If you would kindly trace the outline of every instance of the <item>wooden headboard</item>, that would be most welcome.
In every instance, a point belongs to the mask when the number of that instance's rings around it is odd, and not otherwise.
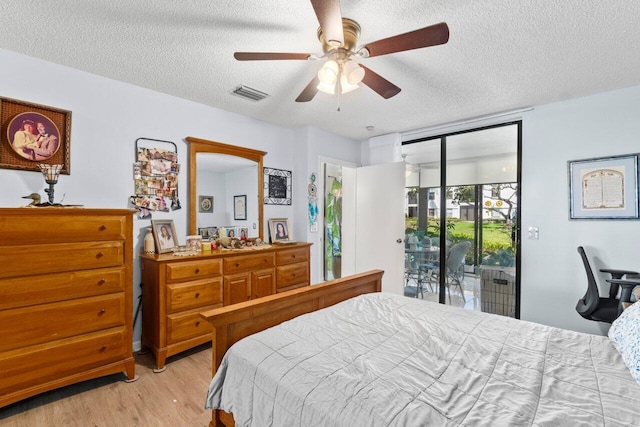
[[[384,272],[380,270],[374,270],[358,274],[312,286],[297,289],[245,302],[203,312],[201,316],[213,326],[212,365],[212,375],[215,375],[224,355],[229,347],[239,340],[245,337],[301,315],[327,307],[358,295],[381,291],[381,283]],[[216,409],[213,416],[210,426],[233,426],[233,421],[232,415]]]

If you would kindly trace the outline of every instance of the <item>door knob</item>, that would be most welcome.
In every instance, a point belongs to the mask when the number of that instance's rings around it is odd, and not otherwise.
[[[398,243],[402,243],[402,239],[400,238],[398,238],[396,242]]]

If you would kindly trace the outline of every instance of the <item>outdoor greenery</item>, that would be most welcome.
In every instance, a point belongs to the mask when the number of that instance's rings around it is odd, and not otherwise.
[[[341,181],[335,179],[331,185],[330,191],[327,192],[325,205],[326,213],[326,234],[325,246],[326,260],[325,271],[331,271],[334,279],[341,277],[341,273],[337,267],[341,265],[339,258],[341,257],[341,245],[342,241],[341,237],[342,203],[341,193],[342,187]]]
[[[469,210],[482,209],[482,236],[481,253],[475,261],[474,249],[467,254],[466,264],[472,265],[478,262],[485,265],[510,266],[515,265],[515,249],[513,239],[513,233],[516,226],[515,222],[517,217],[517,183],[499,183],[488,185],[454,186],[446,188],[446,198],[449,204],[460,208],[460,218],[446,218],[447,243],[453,244],[463,241],[474,241],[475,222],[464,218],[469,218]],[[431,244],[437,244],[440,236],[440,218],[427,218],[426,227],[418,228],[418,217],[407,217],[405,222],[406,234],[413,234],[422,242],[425,236],[431,239]],[[411,206],[417,204],[418,187],[407,188],[408,202]],[[427,212],[422,211],[421,214],[426,216]],[[414,215],[416,211],[408,211]],[[478,214],[474,211],[472,217]]]
[[[506,221],[502,220],[491,220],[483,222],[483,245],[482,264],[488,265],[513,266],[515,261],[515,251],[512,245],[512,227],[508,225]],[[466,240],[474,241],[474,222],[453,218],[447,218],[447,227],[449,239],[453,243]],[[438,238],[440,234],[440,224],[438,219],[429,218],[427,229],[417,229],[417,218],[406,218],[405,225],[407,234],[415,234],[420,240],[425,236],[432,238]],[[468,257],[473,256],[469,252]]]

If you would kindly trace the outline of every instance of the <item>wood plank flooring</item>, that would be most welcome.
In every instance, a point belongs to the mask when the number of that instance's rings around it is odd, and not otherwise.
[[[155,365],[151,351],[143,355],[136,354],[136,373],[139,377],[137,382],[126,383],[124,374],[118,374],[83,382],[41,394],[0,409],[0,425],[7,427],[60,426],[71,427],[89,426],[100,427],[163,426],[208,426],[211,419],[211,411],[204,408],[207,389],[211,378],[211,345],[204,345],[167,359],[167,370],[156,375],[152,370]]]

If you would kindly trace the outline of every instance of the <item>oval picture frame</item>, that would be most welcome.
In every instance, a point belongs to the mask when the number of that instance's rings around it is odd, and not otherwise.
[[[41,162],[49,159],[55,155],[60,148],[60,131],[54,122],[45,115],[31,111],[27,111],[16,115],[12,118],[7,127],[7,138],[9,145],[16,154],[25,159],[35,162]],[[30,126],[30,130],[26,129]]]

